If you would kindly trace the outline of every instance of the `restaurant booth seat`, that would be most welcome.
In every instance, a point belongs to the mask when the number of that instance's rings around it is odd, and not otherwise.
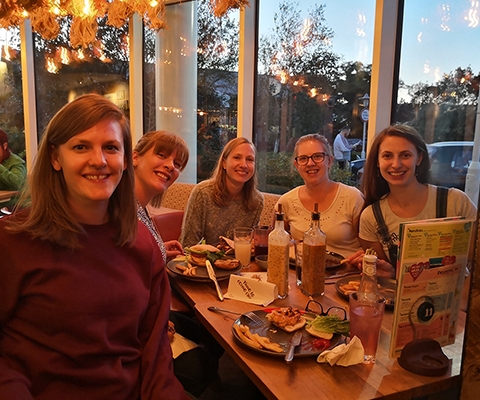
[[[180,236],[182,221],[189,197],[195,185],[191,183],[180,183],[176,182],[170,188],[165,191],[159,208],[148,205],[148,210],[154,219],[158,229],[164,241],[173,240],[178,240]],[[264,199],[264,207],[260,216],[259,225],[272,225],[274,218],[274,213],[275,205],[281,195],[262,192]]]

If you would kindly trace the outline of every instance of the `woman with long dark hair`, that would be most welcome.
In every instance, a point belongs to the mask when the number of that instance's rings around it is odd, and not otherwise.
[[[438,187],[428,184],[430,165],[427,149],[423,139],[414,128],[402,124],[391,126],[383,130],[375,139],[368,153],[363,180],[363,189],[365,196],[365,208],[360,217],[360,238],[363,248],[373,248],[379,256],[378,269],[379,276],[395,277],[395,263],[394,257],[399,236],[399,223],[415,220],[437,218]],[[461,216],[471,219],[476,219],[476,208],[465,193],[455,188],[450,188],[446,197],[446,217]],[[374,207],[378,207],[383,218],[384,224],[375,217]],[[386,234],[382,234],[382,229],[386,230]]]

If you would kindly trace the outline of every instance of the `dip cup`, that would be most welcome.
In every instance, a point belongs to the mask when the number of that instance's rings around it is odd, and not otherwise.
[[[385,309],[385,300],[383,297],[379,296],[375,302],[371,302],[359,301],[356,292],[350,294],[349,299],[350,325],[350,338],[357,336],[360,340],[364,348],[364,363],[368,364],[375,363],[380,331]]]

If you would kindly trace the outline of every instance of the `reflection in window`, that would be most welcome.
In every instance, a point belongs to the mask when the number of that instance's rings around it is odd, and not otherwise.
[[[156,96],[155,89],[155,69],[156,65],[155,54],[155,42],[156,32],[144,26],[143,34],[144,34],[143,44],[144,42],[143,82],[143,109],[144,133],[156,130],[156,119],[155,96]]]
[[[14,28],[8,30],[0,28],[0,128],[4,130],[9,136],[9,146],[12,152],[20,156],[25,159],[25,145],[24,122],[21,67],[20,46],[20,34],[18,29]]]
[[[374,1],[370,0],[360,3],[352,0],[340,2],[336,1],[307,1],[297,2],[286,0],[260,0],[260,34],[256,96],[256,110],[255,143],[259,152],[260,188],[268,192],[283,193],[300,184],[302,179],[292,172],[292,152],[298,138],[306,134],[317,133],[325,135],[331,144],[342,126],[346,124],[351,125],[353,138],[361,139],[363,127],[359,115],[359,98],[369,92],[372,56]],[[334,168],[332,178],[346,183],[355,184],[351,179],[350,172]],[[354,159],[360,154],[360,148],[351,155]]]
[[[475,117],[480,76],[480,56],[478,51],[472,51],[472,39],[480,36],[479,16],[480,8],[479,2],[448,2],[437,0],[426,2],[418,2],[414,0],[406,0],[403,25],[403,34],[401,46],[400,75],[400,86],[398,94],[398,104],[395,117],[395,122],[409,122],[421,133],[427,143],[447,141],[473,141]]]
[[[35,33],[35,73],[37,96],[38,131],[42,134],[48,122],[59,109],[68,102],[83,94],[94,92],[105,96],[125,111],[129,116],[129,98],[128,75],[129,68],[128,35],[128,25],[126,24],[119,29],[106,24],[106,18],[98,19],[98,29],[95,43],[85,48],[80,46],[73,49],[69,44],[69,33],[71,25],[71,19],[67,17],[61,21],[61,29],[59,35],[53,40],[45,40],[39,35]]]
[[[198,81],[197,106],[197,126],[198,132],[197,149],[198,157],[197,174],[198,182],[209,177],[225,144],[237,135],[237,105],[238,89],[237,81],[239,36],[238,11],[232,11],[221,18],[215,18],[209,9],[208,2],[197,2],[198,18],[198,53],[197,58],[198,66],[197,77]]]

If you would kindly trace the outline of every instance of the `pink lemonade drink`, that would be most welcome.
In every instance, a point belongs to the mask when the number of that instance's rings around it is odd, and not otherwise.
[[[364,363],[374,363],[375,361],[381,326],[384,313],[385,300],[381,298],[375,303],[362,303],[357,301],[356,293],[352,293],[350,296],[350,337],[358,336],[364,348]]]

